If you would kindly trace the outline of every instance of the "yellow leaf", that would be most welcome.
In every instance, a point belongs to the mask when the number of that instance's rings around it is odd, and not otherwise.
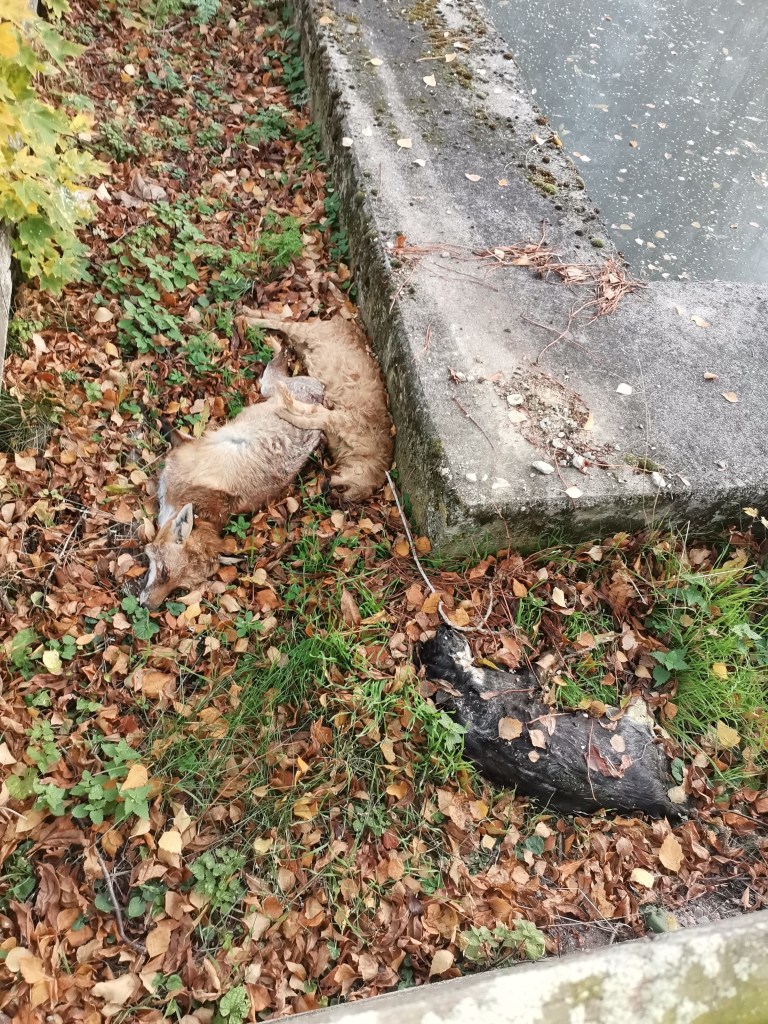
[[[720,746],[730,749],[739,745],[741,738],[738,731],[718,719],[716,727],[717,740]]]
[[[653,874],[651,872],[641,868],[636,868],[631,872],[630,879],[637,884],[649,889],[653,888],[655,879]]]
[[[429,974],[430,977],[445,973],[453,965],[454,957],[450,950],[442,949],[436,951],[432,959]]]
[[[724,680],[728,678],[728,670],[726,665],[721,662],[714,662],[711,667],[712,674],[719,679]]]
[[[63,671],[60,655],[55,650],[46,650],[42,656],[43,663],[48,671],[52,674],[57,675],[61,675]]]
[[[130,768],[126,778],[119,789],[121,793],[126,791],[140,788],[148,785],[148,773],[146,767],[139,763],[135,763]]]
[[[684,860],[684,855],[681,843],[671,832],[665,838],[659,851],[659,859],[663,866],[672,872],[677,873],[682,865]]]
[[[0,27],[0,57],[13,60],[19,51],[18,41],[15,33],[10,24],[2,24]]]
[[[36,459],[32,456],[22,456],[17,453],[14,456],[14,461],[17,468],[24,472],[34,472],[36,469]]]
[[[158,844],[159,848],[167,853],[176,854],[180,854],[182,849],[182,838],[180,833],[175,829],[164,832],[160,837]]]
[[[745,514],[752,518],[757,518],[759,514],[758,509],[751,507],[746,507],[742,510]]]

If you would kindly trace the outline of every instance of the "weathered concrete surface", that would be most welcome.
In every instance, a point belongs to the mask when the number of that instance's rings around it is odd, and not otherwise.
[[[667,519],[702,530],[739,516],[742,505],[768,505],[768,463],[763,414],[768,406],[768,286],[659,282],[623,300],[616,314],[573,329],[575,343],[562,341],[537,357],[568,321],[568,310],[590,295],[538,277],[523,268],[492,269],[469,256],[473,251],[540,239],[543,221],[548,221],[547,238],[567,262],[596,262],[614,254],[576,171],[550,138],[498,36],[471,0],[426,0],[411,6],[368,0],[297,0],[312,105],[332,164],[351,241],[362,312],[386,374],[398,431],[397,464],[417,522],[443,551],[499,546],[533,547],[549,532],[576,540]],[[584,473],[564,464],[548,477],[531,469],[532,461],[554,462],[553,440],[603,464]],[[437,247],[430,255],[398,266],[392,251],[399,234],[413,247]],[[523,395],[526,423],[512,423],[507,395]],[[635,467],[658,469],[664,483]],[[632,395],[616,393],[618,384],[630,384]],[[573,486],[584,492],[573,500],[564,492]],[[735,404],[721,397],[724,390],[739,396]],[[434,88],[422,80],[434,74]]]
[[[532,1024],[672,1024],[763,1024],[768,1021],[768,910],[748,916],[658,937],[652,941],[635,941],[599,950],[406,990],[368,1000],[297,1016],[294,1020],[314,1024]]]

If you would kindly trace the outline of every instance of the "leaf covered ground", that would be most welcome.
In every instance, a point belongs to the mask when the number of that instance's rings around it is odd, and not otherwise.
[[[554,545],[529,558],[509,551],[459,567],[433,560],[425,537],[415,543],[449,615],[459,626],[477,624],[495,594],[487,631],[470,634],[475,655],[503,668],[539,664],[554,702],[596,710],[641,692],[677,744],[676,779],[694,799],[697,814],[679,827],[628,817],[564,817],[485,784],[462,759],[460,731],[433,706],[411,660],[412,645],[438,625],[437,600],[417,574],[391,493],[343,512],[326,504],[319,458],[283,502],[230,523],[231,548],[248,556],[244,565],[225,567],[211,585],[149,614],[135,601],[153,521],[153,482],[166,447],[157,430],[159,413],[196,434],[254,400],[267,353],[258,334],[239,330],[236,304],[354,315],[354,293],[336,199],[306,106],[302,66],[287,10],[262,3],[151,6],[138,0],[81,0],[68,15],[68,35],[89,47],[57,85],[56,101],[95,115],[81,142],[105,163],[104,179],[93,182],[96,217],[86,233],[91,278],[54,300],[27,286],[19,292],[5,385],[24,401],[25,421],[5,430],[0,463],[0,572],[4,661],[0,699],[0,1011],[16,1023],[45,1012],[64,1022],[122,1014],[146,1021],[185,1017],[187,1024],[264,1019],[533,957],[620,940],[764,906],[766,894],[768,587],[766,549],[744,525],[706,543],[679,536],[609,537],[572,549]]]

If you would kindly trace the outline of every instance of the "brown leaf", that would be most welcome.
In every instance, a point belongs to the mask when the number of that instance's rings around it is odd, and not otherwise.
[[[94,984],[90,994],[99,999],[104,1000],[106,1004],[102,1011],[107,1015],[111,1015],[124,1006],[135,993],[139,986],[139,978],[127,972],[114,979]]]
[[[159,924],[146,935],[146,944],[147,952],[150,957],[154,957],[163,955],[167,952],[170,945],[171,935],[175,925],[175,922],[166,919],[158,923]]]
[[[684,855],[682,846],[678,839],[670,832],[665,838],[659,851],[659,859],[663,866],[673,873],[677,873],[684,862]]]
[[[542,748],[546,748],[546,736],[543,730],[537,729],[529,729],[529,739],[534,747]]]
[[[454,961],[454,955],[448,950],[442,949],[436,951],[434,955],[430,966],[429,977],[442,974],[449,970],[452,966]]]
[[[498,723],[498,736],[502,739],[511,741],[519,737],[522,732],[522,722],[516,718],[510,717],[501,717]]]
[[[158,202],[167,199],[167,192],[160,184],[149,179],[144,179],[139,171],[135,171],[131,184],[131,190],[136,197],[145,202]]]
[[[346,625],[353,628],[359,626],[362,621],[362,617],[354,598],[350,592],[345,588],[342,589],[340,604],[343,619]]]
[[[47,980],[42,961],[26,948],[16,946],[9,950],[4,965],[6,969],[14,973],[20,973],[25,982],[31,985]]]
[[[141,788],[148,785],[148,773],[146,767],[138,762],[131,765],[131,766],[125,779],[120,787],[120,792]]]

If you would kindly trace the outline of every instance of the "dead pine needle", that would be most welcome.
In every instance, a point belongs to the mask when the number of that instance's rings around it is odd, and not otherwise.
[[[398,492],[388,470],[386,475],[407,539],[412,556],[417,569],[430,592],[437,595],[436,589],[426,574],[419,559],[412,534],[403,509]],[[490,632],[485,628],[493,608],[493,593],[492,582],[489,582],[489,600],[487,609],[481,620],[482,625],[472,626],[460,626],[449,619],[441,599],[438,603],[438,613],[443,622],[451,628],[463,632]]]

